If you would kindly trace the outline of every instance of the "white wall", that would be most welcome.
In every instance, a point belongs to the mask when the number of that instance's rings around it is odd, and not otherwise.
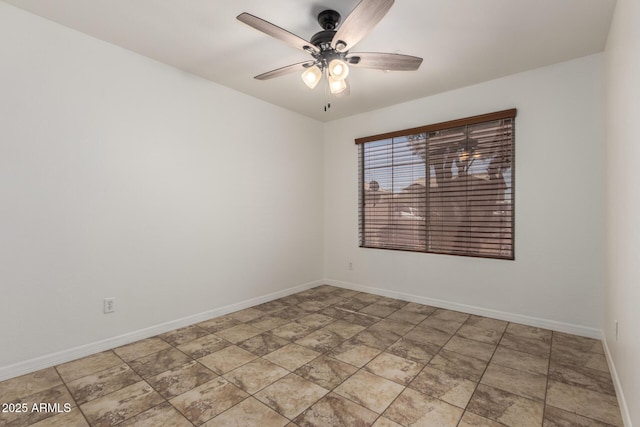
[[[0,367],[115,336],[322,279],[322,124],[97,40],[29,14],[0,2],[0,333]],[[102,315],[102,299],[117,297],[117,313]]]
[[[325,277],[350,286],[368,286],[387,293],[391,292],[437,300],[450,306],[502,312],[493,315],[516,314],[520,321],[591,335],[599,334],[601,315],[602,239],[602,53],[564,63],[511,76],[450,92],[329,123],[325,128]],[[518,108],[516,123],[515,261],[496,260],[358,248],[358,173],[356,138],[507,109]],[[348,261],[353,262],[353,271],[348,270]]]
[[[605,55],[606,110],[605,197],[605,305],[603,326],[607,346],[616,369],[624,399],[628,403],[627,415],[640,426],[640,335],[638,328],[640,321],[640,171],[638,164],[640,157],[640,140],[638,132],[638,122],[640,115],[640,3],[636,0],[618,0]],[[616,320],[619,324],[618,339],[615,335]]]

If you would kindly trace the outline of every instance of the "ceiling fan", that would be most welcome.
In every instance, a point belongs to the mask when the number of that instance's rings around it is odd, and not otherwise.
[[[350,50],[370,32],[373,28],[386,14],[393,4],[395,0],[361,0],[340,26],[341,15],[336,10],[323,10],[317,17],[318,22],[323,29],[315,34],[307,41],[292,33],[269,22],[248,13],[243,13],[237,16],[238,20],[266,34],[304,51],[311,55],[312,59],[280,68],[255,76],[259,80],[266,80],[302,70],[301,78],[310,89],[314,89],[325,75],[331,92],[334,96],[347,96],[350,91],[348,80],[349,67],[367,68],[388,71],[413,71],[418,69],[422,62],[422,58],[402,54],[373,52],[351,53]]]

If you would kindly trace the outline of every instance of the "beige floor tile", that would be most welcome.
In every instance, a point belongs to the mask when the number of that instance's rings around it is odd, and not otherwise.
[[[509,332],[509,328],[506,329],[508,330],[504,333],[499,345],[510,349],[538,356],[544,358],[549,358],[551,347],[550,340],[546,341],[544,339],[527,337],[525,333],[523,336],[513,334]]]
[[[382,299],[383,297],[377,295],[361,292],[351,297],[354,299],[360,301],[364,303],[371,304],[376,302]]]
[[[197,359],[222,349],[230,345],[228,342],[214,334],[210,334],[205,336],[195,339],[187,343],[177,346],[178,349],[193,358]]]
[[[272,352],[284,346],[289,344],[289,341],[267,332],[248,339],[238,344],[238,346],[258,356],[262,356]]]
[[[50,418],[60,411],[64,411],[65,406],[70,409],[76,408],[76,405],[66,387],[62,384],[18,399],[13,399],[11,403],[22,404],[26,405],[26,411],[22,410],[14,412],[4,412],[0,413],[0,425],[11,427],[15,426],[20,427],[28,425]],[[50,407],[40,408],[42,404],[51,404],[54,412],[48,409]],[[5,401],[0,403],[9,403]]]
[[[126,364],[121,361],[120,365],[77,379],[67,383],[67,387],[78,404],[82,404],[134,384],[143,379],[137,374]]]
[[[47,368],[35,372],[1,382],[0,383],[0,402],[10,402],[14,400],[35,394],[55,387],[62,384],[62,381],[54,368]]]
[[[135,360],[129,363],[132,369],[141,376],[145,378],[154,376],[162,372],[175,368],[192,360],[190,357],[175,348],[172,347]]]
[[[271,330],[270,332],[278,337],[292,341],[302,338],[315,330],[316,329],[309,326],[301,324],[295,321]]]
[[[170,400],[170,403],[175,407],[189,420],[195,424],[199,425],[209,420],[247,398],[249,395],[223,378],[219,377]]]
[[[262,333],[262,331],[248,324],[243,323],[233,327],[218,332],[216,335],[234,344],[237,344],[250,338]]]
[[[574,348],[583,352],[592,352],[602,354],[604,354],[604,349],[601,341],[595,339],[557,332],[553,332],[553,344],[555,345],[559,344],[565,346]]]
[[[350,341],[347,341],[329,352],[328,355],[334,358],[357,367],[361,368],[369,362],[382,351],[365,345],[354,343]]]
[[[89,427],[89,425],[84,417],[78,408],[73,408],[70,412],[52,416],[44,419],[41,421],[31,425],[28,427]]]
[[[343,320],[336,320],[322,329],[328,330],[335,333],[344,339],[349,339],[366,328],[363,326],[347,322]]]
[[[230,346],[197,360],[202,364],[216,373],[221,375],[247,363],[257,358],[255,355],[237,346]]]
[[[410,311],[404,309],[400,309],[388,316],[388,319],[410,323],[416,325],[420,323],[426,319],[427,315],[422,314]]]
[[[320,353],[297,344],[290,344],[264,356],[264,359],[268,360],[292,372],[319,356],[322,353]]]
[[[402,310],[409,311],[427,316],[431,314],[437,310],[437,308],[435,307],[430,306],[417,303],[410,302],[402,308]]]
[[[369,315],[364,313],[346,312],[341,318],[341,319],[351,323],[354,323],[363,326],[368,327],[380,321],[380,317]]]
[[[278,317],[286,319],[290,322],[310,314],[311,313],[301,308],[297,306],[291,306],[279,312],[278,313]]]
[[[249,322],[265,315],[265,312],[258,310],[254,308],[248,308],[243,310],[237,311],[230,314],[228,316],[240,322]]]
[[[465,338],[476,341],[482,342],[488,344],[497,345],[502,337],[503,331],[497,331],[499,330],[481,328],[476,326],[465,323],[460,327],[456,333],[456,335]]]
[[[351,365],[325,355],[323,355],[302,366],[295,371],[296,374],[321,386],[329,390],[334,388],[356,372],[357,368]]]
[[[441,350],[429,363],[428,365],[436,369],[466,378],[477,383],[479,381],[487,365],[487,362],[468,356],[444,350]]]
[[[370,304],[359,310],[359,312],[383,318],[388,316],[398,310],[395,308],[380,304]]]
[[[483,316],[471,315],[464,324],[467,326],[473,326],[480,329],[490,330],[494,330],[500,333],[503,333],[508,325],[508,322],[506,321],[484,317]]]
[[[547,382],[547,377],[542,375],[532,374],[491,363],[487,368],[480,382],[489,386],[527,398],[544,402]]]
[[[466,411],[457,427],[503,427],[504,425],[486,418],[480,416],[468,411]]]
[[[197,324],[196,326],[202,328],[211,333],[215,333],[231,327],[236,326],[242,322],[237,320],[232,317],[227,315],[228,316],[222,316],[211,319]]]
[[[187,327],[182,328],[165,333],[158,336],[160,338],[172,345],[176,346],[187,343],[196,339],[200,338],[209,334],[209,332],[195,325],[192,325]]]
[[[420,328],[433,329],[442,332],[450,336],[456,333],[458,329],[462,326],[464,322],[462,321],[449,320],[438,317],[435,317],[435,313],[428,317],[424,321],[416,326]]]
[[[513,335],[529,339],[538,340],[550,344],[552,337],[552,331],[545,329],[514,323],[509,323],[506,329],[506,332]]]
[[[458,323],[464,323],[469,319],[470,315],[466,313],[459,312],[445,309],[437,309],[430,317],[436,318],[447,321]]]
[[[420,324],[403,336],[404,338],[423,343],[430,344],[440,347],[446,344],[453,335],[453,333],[446,332]]]
[[[279,427],[286,426],[290,421],[285,418],[254,398],[249,397],[233,407],[202,425],[202,427],[246,427],[250,426],[271,427]]]
[[[172,406],[167,401],[138,415],[129,419],[118,425],[120,427],[156,427],[160,426],[183,427],[190,427],[194,425],[189,421]]]
[[[157,337],[153,337],[139,341],[114,349],[113,351],[126,362],[129,362],[171,347],[168,343]]]
[[[250,322],[250,325],[262,331],[268,331],[284,325],[290,322],[292,320],[284,318],[271,315],[267,315],[262,317],[261,317]]]
[[[403,427],[403,426],[385,417],[381,417],[376,420],[372,427]]]
[[[117,391],[89,402],[80,406],[82,411],[92,426],[109,426],[122,422],[147,410],[165,401],[152,387],[145,382],[142,381]]]
[[[404,386],[408,385],[411,381],[422,369],[424,365],[384,351],[365,366],[365,370],[376,375],[395,382]]]
[[[492,357],[495,351],[496,347],[495,345],[488,344],[464,338],[457,335],[454,335],[443,348],[444,349],[476,358],[488,362]]]
[[[371,304],[364,302],[351,298],[347,298],[335,304],[334,307],[352,311],[358,311],[362,309]]]
[[[371,426],[378,417],[378,414],[334,393],[330,393],[305,411],[294,420],[295,425],[302,427],[351,426]]]
[[[381,351],[394,344],[397,340],[401,338],[401,335],[395,332],[382,329],[372,329],[372,327],[361,332],[353,337],[350,342],[363,345],[377,349]]]
[[[318,329],[327,325],[331,323],[335,320],[332,317],[317,313],[313,313],[297,319],[297,323],[308,326],[313,329]]]
[[[546,403],[551,406],[605,423],[617,426],[622,426],[622,421],[617,400],[614,396],[596,392],[583,388],[573,386],[550,380],[548,384]]]
[[[271,313],[280,311],[284,309],[288,308],[288,304],[285,303],[279,300],[271,300],[273,301],[266,302],[253,307],[252,308],[260,310],[267,313]]]
[[[409,387],[424,394],[434,397],[458,407],[465,408],[474,392],[477,385],[477,383],[456,375],[450,374],[428,366],[420,372],[420,373],[409,385]]]
[[[384,305],[398,309],[400,309],[407,305],[408,303],[409,302],[393,298],[381,296],[376,302],[378,304]]]
[[[491,362],[500,365],[530,373],[532,374],[547,375],[548,371],[549,361],[549,357],[541,357],[531,354],[519,351],[513,350],[507,347],[502,346],[498,346]]]
[[[77,360],[56,366],[56,369],[64,381],[69,382],[116,366],[122,364],[122,360],[112,351],[106,351]]]
[[[334,392],[359,404],[377,413],[381,414],[402,391],[404,387],[398,384],[368,372],[360,370],[341,384],[335,388]]]
[[[324,353],[341,344],[345,339],[338,334],[329,330],[325,327],[315,331],[304,337],[296,341],[295,343],[319,352]]]
[[[384,416],[404,426],[410,427],[417,426],[421,426],[456,427],[463,413],[463,410],[447,403],[421,393],[407,387],[402,393],[384,413]]]
[[[423,365],[429,363],[433,356],[439,352],[441,348],[435,344],[419,342],[412,339],[402,338],[385,350],[388,352],[396,355],[419,363]]]
[[[256,398],[282,415],[290,419],[293,419],[328,393],[328,390],[313,383],[295,374],[290,374],[268,386],[255,394]]]
[[[554,361],[566,364],[570,364],[602,371],[608,373],[609,371],[606,359],[604,354],[583,351],[574,347],[561,344],[554,344],[551,353],[551,359]]]
[[[383,319],[369,327],[370,330],[376,330],[393,332],[398,334],[403,335],[407,333],[411,330],[416,327],[416,325],[407,321],[390,319],[386,318],[387,319]]]
[[[541,426],[543,418],[543,403],[534,401],[517,395],[482,384],[480,384],[477,388],[468,405],[467,410],[481,416],[498,422],[511,427],[537,427]]]
[[[610,425],[599,422],[593,419],[588,418],[559,409],[548,405],[545,408],[545,413],[543,427],[609,427]]]
[[[616,396],[614,385],[610,374],[599,370],[568,364],[564,364],[554,361],[550,363],[549,379],[567,384],[584,388],[601,393]]]
[[[178,367],[162,373],[153,377],[148,378],[147,381],[151,386],[167,400],[184,393],[212,380],[219,376],[196,361],[192,361]]]
[[[223,375],[229,381],[249,394],[253,394],[280,379],[290,373],[281,367],[264,359],[259,358]]]

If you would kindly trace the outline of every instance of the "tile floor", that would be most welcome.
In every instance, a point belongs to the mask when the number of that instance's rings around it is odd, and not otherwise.
[[[403,426],[622,426],[619,407],[600,341],[328,286],[319,287],[108,351],[0,383],[0,402],[27,403],[27,413],[0,413],[0,426],[226,426],[372,426],[380,427]],[[59,403],[42,412],[31,410],[33,403]],[[72,407],[64,413],[64,403]]]

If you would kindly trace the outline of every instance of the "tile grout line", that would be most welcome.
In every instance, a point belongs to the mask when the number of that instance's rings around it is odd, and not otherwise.
[[[464,418],[464,413],[468,411],[468,408],[468,407],[480,384],[498,348],[502,340],[510,322],[507,322],[504,330],[500,336],[500,338],[493,351],[491,356],[487,362],[482,374],[478,380],[470,397],[466,404],[464,410],[463,408],[463,413],[460,420],[458,422],[458,426],[462,421],[463,416]],[[461,326],[456,332],[460,330]],[[473,413],[476,415],[481,415]],[[469,412],[474,413],[470,411]]]

